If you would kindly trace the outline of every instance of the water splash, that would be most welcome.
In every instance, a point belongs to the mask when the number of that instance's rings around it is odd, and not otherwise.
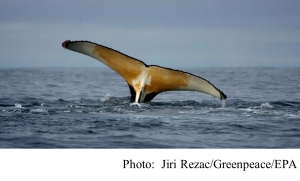
[[[226,107],[226,100],[221,100],[221,107],[224,108]]]
[[[33,113],[43,113],[48,112],[46,109],[42,108],[34,108],[36,109],[31,109],[30,112]]]
[[[267,102],[263,103],[259,106],[262,108],[271,108],[271,109],[275,107],[271,105]]]
[[[104,97],[100,99],[102,103],[103,102],[108,101],[110,98],[111,96],[108,92]]]
[[[15,103],[15,107],[18,108],[22,108],[22,105],[17,103]]]
[[[142,105],[136,102],[132,102],[134,103],[130,103],[130,106],[136,106],[137,104],[138,107],[142,107],[140,106]]]

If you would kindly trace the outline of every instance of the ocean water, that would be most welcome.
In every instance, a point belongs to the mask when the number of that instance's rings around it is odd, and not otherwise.
[[[300,68],[204,68],[182,69],[207,79],[227,95],[228,99],[223,102],[213,97],[199,92],[183,91],[164,92],[155,97],[150,103],[143,103],[139,106],[130,106],[129,98],[130,94],[127,84],[120,76],[108,68],[38,68],[0,69],[0,148],[300,148]]]

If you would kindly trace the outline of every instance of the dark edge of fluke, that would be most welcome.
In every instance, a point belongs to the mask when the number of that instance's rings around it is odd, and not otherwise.
[[[70,40],[69,40],[65,40],[62,44],[63,49],[64,48],[67,48],[70,41],[71,42]]]

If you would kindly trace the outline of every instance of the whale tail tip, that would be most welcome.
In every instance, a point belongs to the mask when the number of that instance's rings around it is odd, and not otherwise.
[[[62,44],[63,49],[64,48],[67,48],[68,44],[70,41],[71,40],[65,40]]]

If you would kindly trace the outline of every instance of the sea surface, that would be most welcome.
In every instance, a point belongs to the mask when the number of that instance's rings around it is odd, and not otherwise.
[[[0,148],[300,148],[300,68],[204,68],[182,69],[207,79],[226,94],[229,98],[224,101],[199,92],[183,91],[164,92],[158,95],[149,103],[141,103],[140,106],[129,104],[130,93],[126,82],[117,74],[108,68],[22,68],[0,69]]]

